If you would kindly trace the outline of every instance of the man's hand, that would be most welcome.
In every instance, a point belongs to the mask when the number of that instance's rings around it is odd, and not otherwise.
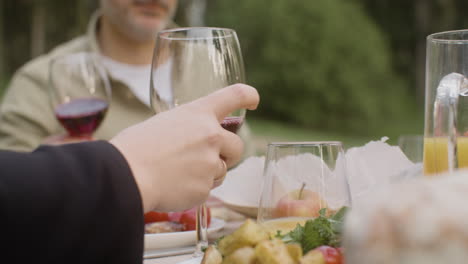
[[[244,108],[252,110],[256,109],[259,102],[259,96],[255,88],[242,84],[236,84],[220,90],[212,94],[155,116],[144,122],[126,129],[109,141],[116,146],[126,158],[137,182],[143,201],[145,212],[150,210],[167,211],[178,211],[192,207],[201,203],[207,198],[212,187],[221,183],[228,167],[234,166],[240,159],[243,149],[243,142],[238,136],[222,128],[219,123],[233,111]]]

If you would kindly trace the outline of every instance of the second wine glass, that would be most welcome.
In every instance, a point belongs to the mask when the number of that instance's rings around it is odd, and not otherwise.
[[[49,76],[51,100],[56,117],[61,124],[68,132],[68,136],[72,138],[79,138],[82,140],[91,140],[94,132],[99,126],[104,118],[109,106],[111,91],[110,85],[106,71],[100,63],[100,59],[99,55],[91,52],[81,52],[60,56],[52,59],[49,66]]]
[[[150,84],[151,104],[156,113],[159,113],[189,102],[225,87],[237,83],[245,83],[244,67],[239,42],[235,31],[231,29],[199,27],[180,28],[162,31],[158,34],[153,58]],[[201,205],[197,212],[197,244],[194,256],[201,256],[203,247],[208,246],[206,210],[205,205]],[[232,113],[222,121],[221,126],[234,133],[238,131],[244,121],[245,115],[245,108]]]

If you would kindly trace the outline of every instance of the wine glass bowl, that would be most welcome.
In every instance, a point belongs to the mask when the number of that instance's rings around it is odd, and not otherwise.
[[[244,67],[239,42],[235,31],[231,29],[200,27],[180,28],[165,30],[158,33],[152,64],[150,87],[151,106],[157,114],[192,101],[228,86],[238,83],[245,83]],[[203,248],[208,245],[207,231],[206,208],[202,204],[197,210],[197,244],[194,256],[201,256]],[[221,121],[220,125],[227,130],[236,134],[244,122],[246,109],[240,109],[232,113]]]
[[[231,29],[219,28],[195,27],[193,28],[180,28],[161,31],[158,35],[153,59],[150,86],[151,104],[156,113],[166,111],[179,105],[190,102],[232,84],[245,82],[245,77],[243,61],[239,43],[235,31]],[[230,116],[245,117],[245,109],[234,111]]]
[[[329,215],[333,214],[343,207],[351,206],[350,192],[346,176],[346,165],[341,142],[334,141],[318,142],[284,142],[270,143],[267,150],[257,221],[262,224],[274,234],[278,229],[284,233],[292,230],[298,224],[304,224],[307,220],[315,218],[322,214]]]
[[[67,131],[70,137],[86,139],[91,139],[94,132],[99,126],[104,118],[108,109],[111,92],[109,80],[105,70],[99,62],[99,55],[91,52],[80,52],[56,57],[51,60],[49,67],[49,77],[51,101],[56,117],[60,123]]]

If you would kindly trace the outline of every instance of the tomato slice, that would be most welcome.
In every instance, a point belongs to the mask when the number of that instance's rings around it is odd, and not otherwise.
[[[156,222],[169,221],[168,213],[163,212],[149,211],[151,212],[147,212],[144,216],[144,220],[145,224],[150,223]]]
[[[181,212],[170,212],[168,213],[169,219],[169,221],[175,222],[179,222],[181,217],[183,213],[183,211],[179,211]]]
[[[197,207],[196,207],[180,212],[173,212],[165,213],[153,211],[149,212],[145,214],[145,224],[147,223],[167,221],[176,222],[180,223],[184,225],[184,231],[192,230],[196,230],[196,215]],[[207,208],[208,218],[208,226],[211,222],[211,213],[209,208]]]
[[[185,226],[185,231],[194,230],[196,229],[196,215],[197,207],[190,209],[183,212],[180,218],[179,222]],[[210,225],[211,221],[211,213],[209,208],[207,208],[208,226]]]
[[[315,250],[320,251],[323,255],[327,264],[342,264],[344,263],[343,258],[343,254],[342,256],[341,250],[333,247],[327,246],[321,246],[313,250]]]

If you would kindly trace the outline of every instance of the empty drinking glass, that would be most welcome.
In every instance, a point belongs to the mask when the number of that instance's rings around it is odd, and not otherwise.
[[[318,217],[321,210],[327,215],[331,215],[345,206],[350,206],[351,202],[350,193],[346,173],[346,167],[342,143],[333,141],[324,142],[281,142],[269,144],[266,157],[258,216],[257,220],[265,226],[272,232],[279,230],[284,233],[290,231],[298,224],[303,224],[308,220]]]

